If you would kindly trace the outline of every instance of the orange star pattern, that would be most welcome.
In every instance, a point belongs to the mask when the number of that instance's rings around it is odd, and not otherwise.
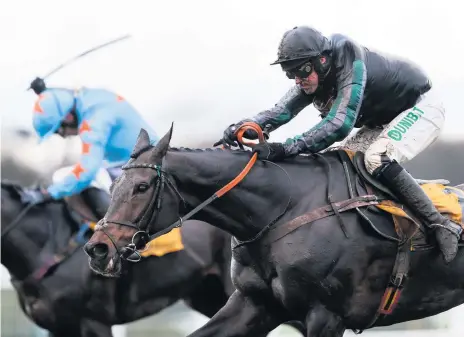
[[[82,133],[86,131],[90,132],[91,130],[89,123],[87,121],[83,121],[83,122],[80,128],[79,129],[79,133]]]
[[[43,93],[42,95],[41,93],[38,97],[38,98],[35,103],[33,112],[36,113],[42,114],[44,112],[40,105],[40,102],[44,97]]]
[[[82,146],[82,154],[88,154],[90,151],[91,144],[89,143],[84,143],[83,141]]]
[[[77,164],[72,171],[72,172],[78,180],[80,177],[80,176],[84,171],[84,170],[81,165],[82,164]]]

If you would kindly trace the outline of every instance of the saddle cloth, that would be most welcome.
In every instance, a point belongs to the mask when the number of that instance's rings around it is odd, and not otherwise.
[[[451,186],[445,186],[441,184],[433,183],[428,183],[420,185],[422,188],[432,201],[438,211],[455,223],[459,224],[464,228],[463,214],[464,210],[464,191]],[[402,210],[401,206],[388,200],[385,200],[380,202],[380,204],[375,206],[393,215],[409,218],[407,214]]]

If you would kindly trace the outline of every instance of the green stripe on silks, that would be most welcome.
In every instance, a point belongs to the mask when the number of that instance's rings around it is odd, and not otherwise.
[[[283,112],[276,116],[272,118],[264,124],[267,124],[265,125],[259,125],[263,128],[268,124],[269,124],[274,128],[276,128],[288,122],[294,117],[289,109],[284,109]]]
[[[353,61],[353,76],[350,99],[347,106],[347,114],[344,122],[342,127],[339,131],[345,136],[347,136],[354,126],[356,122],[357,115],[362,102],[364,91],[364,83],[366,79],[366,70],[364,62],[360,60]]]
[[[329,135],[312,146],[312,151],[317,152],[326,148],[335,142],[341,140],[347,136],[352,129],[356,121],[357,114],[363,97],[363,87],[365,80],[365,75],[366,71],[364,62],[361,60],[357,60],[353,62],[353,72],[350,96],[346,109],[347,109],[345,117],[342,126],[333,133]],[[306,133],[310,133],[317,129],[322,127],[330,121],[334,119],[337,113],[343,98],[344,98],[342,93],[340,90],[334,103],[327,116],[320,122]],[[303,135],[299,135],[287,140],[287,142],[297,141],[305,136]]]
[[[342,99],[342,97],[338,97],[334,102],[334,103],[327,116],[321,121],[305,133],[308,134],[319,128],[323,127],[324,125],[328,123],[328,121],[333,119],[337,111]],[[304,138],[304,134],[303,134],[287,139],[285,143],[290,144]],[[316,144],[314,144],[313,149],[314,153],[319,151],[318,147],[323,148],[324,139],[320,143]]]

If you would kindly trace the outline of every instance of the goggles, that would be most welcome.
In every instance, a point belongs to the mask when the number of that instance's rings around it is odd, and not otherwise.
[[[286,71],[286,75],[289,79],[293,79],[297,78],[304,79],[308,77],[312,72],[314,68],[311,62],[307,62],[302,65],[290,70]]]

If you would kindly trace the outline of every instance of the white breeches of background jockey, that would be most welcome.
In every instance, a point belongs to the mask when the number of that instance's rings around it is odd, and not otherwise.
[[[112,183],[112,179],[107,169],[103,168],[100,168],[96,175],[94,179],[89,186],[95,187],[96,188],[101,189],[109,193],[109,189]],[[55,171],[52,177],[53,184],[62,181],[66,176],[70,174],[74,167],[75,166],[66,166]]]
[[[445,118],[445,111],[443,103],[428,91],[414,107],[403,112],[383,128],[371,129],[367,127],[363,127],[353,136],[345,140],[340,146],[355,151],[361,151],[365,153],[365,164],[368,172],[372,174],[376,169],[382,165],[381,158],[387,156],[389,160],[395,160],[400,164],[408,161],[412,159],[433,143],[439,136],[444,124]]]

